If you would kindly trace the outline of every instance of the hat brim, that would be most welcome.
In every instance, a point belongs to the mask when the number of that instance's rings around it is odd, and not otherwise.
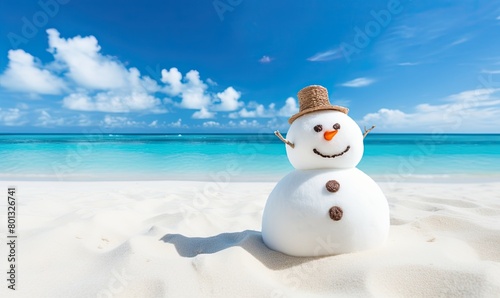
[[[330,106],[320,106],[303,110],[298,113],[291,116],[288,120],[289,124],[291,124],[299,117],[312,112],[324,110],[333,110],[348,114],[349,109],[341,106],[332,105]]]

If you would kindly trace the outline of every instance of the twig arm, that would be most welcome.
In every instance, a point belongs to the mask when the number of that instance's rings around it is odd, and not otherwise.
[[[363,138],[365,138],[369,132],[373,130],[375,127],[375,125],[372,126],[372,127],[367,130],[365,126],[364,129],[365,130],[363,136]]]
[[[281,141],[288,145],[292,148],[296,147],[295,146],[294,144],[284,138],[278,130],[277,129],[274,133]]]

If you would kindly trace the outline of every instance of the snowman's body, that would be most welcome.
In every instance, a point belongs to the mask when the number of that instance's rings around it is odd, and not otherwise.
[[[262,226],[264,242],[272,249],[294,256],[315,256],[337,254],[363,250],[379,246],[386,240],[389,226],[389,211],[386,198],[376,183],[359,169],[344,169],[295,170],[286,176],[279,182],[270,195],[265,208]],[[341,219],[337,221],[332,220],[329,214],[329,209],[334,206],[340,207],[343,213]],[[337,192],[332,192],[327,189],[326,184],[334,179],[340,185]]]
[[[294,144],[293,148],[287,146],[287,155],[295,170],[280,180],[270,195],[263,214],[262,231],[263,240],[271,249],[295,256],[316,256],[340,254],[378,247],[386,241],[389,229],[389,210],[388,203],[382,191],[372,179],[356,167],[363,155],[363,136],[357,124],[343,112],[328,110],[309,113],[302,116],[293,122],[287,135],[287,140]]]

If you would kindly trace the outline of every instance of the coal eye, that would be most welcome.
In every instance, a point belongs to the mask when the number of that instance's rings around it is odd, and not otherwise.
[[[341,127],[339,123],[335,123],[333,126],[333,127],[335,130],[339,130]]]
[[[314,128],[315,132],[319,132],[322,131],[322,125],[316,125]]]

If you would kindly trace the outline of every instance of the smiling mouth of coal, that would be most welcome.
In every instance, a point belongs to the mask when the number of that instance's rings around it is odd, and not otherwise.
[[[347,146],[345,150],[339,153],[331,155],[327,155],[323,154],[316,149],[313,149],[313,152],[318,155],[324,158],[333,158],[341,156],[347,152],[349,151],[350,147],[351,146]]]

